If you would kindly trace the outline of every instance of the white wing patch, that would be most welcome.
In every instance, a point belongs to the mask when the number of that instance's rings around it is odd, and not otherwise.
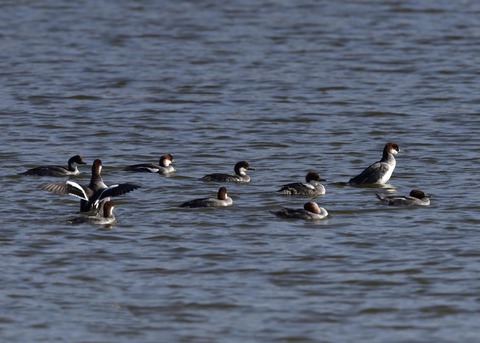
[[[315,188],[315,186],[313,184],[307,183],[302,184],[307,188],[311,190],[314,190]]]
[[[67,186],[69,195],[74,196],[83,200],[84,200],[88,201],[88,197],[84,190],[78,183],[71,181],[66,181]]]

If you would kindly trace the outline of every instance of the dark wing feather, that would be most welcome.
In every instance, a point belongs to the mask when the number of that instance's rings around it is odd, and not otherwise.
[[[220,173],[212,173],[214,174],[209,174],[204,176],[202,179],[204,181],[224,181],[227,179],[228,175]]]
[[[125,194],[141,187],[141,186],[134,184],[127,183],[123,184],[113,185],[101,190],[97,191],[94,196],[90,199],[90,202],[97,206],[99,201],[106,198],[118,196]]]
[[[56,176],[56,172],[63,173],[67,171],[68,170],[64,167],[60,166],[42,166],[30,169],[25,172],[20,174],[21,175],[28,175],[47,176]]]
[[[364,171],[355,177],[350,179],[349,183],[359,184],[362,183],[374,183],[379,179],[382,174],[386,172],[387,168],[387,166],[383,163],[379,162],[375,162],[364,170]]]
[[[283,209],[275,212],[271,212],[273,213],[277,216],[281,218],[290,218],[301,219],[304,217],[302,216],[304,213],[308,213],[308,211],[303,210],[305,209],[299,209],[285,208]]]
[[[148,172],[155,173],[159,171],[159,166],[154,164],[136,164],[127,167],[123,170],[129,171],[144,172]]]
[[[197,207],[209,207],[209,205],[205,203],[208,202],[209,198],[199,198],[201,199],[196,199],[185,202],[180,205],[180,207],[188,207],[192,208]]]
[[[287,184],[281,187],[278,191],[279,192],[289,192],[292,194],[297,194],[297,188],[305,186],[302,183],[298,182],[297,183],[293,183]]]

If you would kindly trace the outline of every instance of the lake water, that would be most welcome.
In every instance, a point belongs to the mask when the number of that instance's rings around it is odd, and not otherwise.
[[[10,1],[0,3],[0,91],[2,207],[0,300],[0,338],[9,342],[478,342],[480,301],[479,166],[480,158],[480,3],[476,1],[170,1]],[[117,223],[110,228],[67,224],[67,219],[77,214],[78,200],[41,191],[37,186],[53,178],[17,176],[27,168],[47,164],[64,164],[74,154],[82,154],[88,163],[74,180],[88,184],[91,162],[98,157],[104,162],[103,178],[107,184],[135,182],[143,188],[114,199]],[[387,190],[341,185],[380,157],[386,141],[396,141],[401,149],[389,188],[402,195],[417,187],[431,195],[432,206],[421,208],[393,208],[379,204],[373,193]],[[280,220],[269,212],[284,207],[302,207],[305,198],[278,196],[275,192],[283,183],[301,181],[310,169],[324,176],[327,194],[315,200],[330,212],[329,219],[314,223]],[[246,159],[254,168],[251,184],[227,184],[233,207],[207,210],[177,208],[182,201],[216,194],[219,185],[198,180],[207,173],[232,172],[235,162]],[[156,161],[164,153],[173,154],[177,171],[172,177],[124,172],[124,165]]]

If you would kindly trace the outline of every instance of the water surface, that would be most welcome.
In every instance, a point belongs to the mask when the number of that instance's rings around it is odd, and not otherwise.
[[[1,241],[2,251],[0,338],[10,342],[388,342],[474,342],[478,340],[479,291],[478,178],[480,135],[479,47],[480,5],[473,1],[341,1],[192,2],[188,1],[49,1],[41,2],[5,1],[0,6],[0,60],[1,174],[3,188]],[[117,223],[111,229],[65,223],[79,209],[76,199],[42,192],[37,186],[52,179],[16,175],[26,169],[40,164],[65,164],[69,157],[80,152],[88,163],[74,181],[88,183],[91,162],[98,157],[104,162],[103,177],[106,183],[136,182],[143,188],[114,200]],[[402,195],[417,187],[432,195],[429,208],[392,208],[380,205],[373,194],[387,189],[347,187],[341,184],[381,157],[384,144],[391,139],[400,145],[396,171],[387,188]],[[280,220],[269,212],[284,207],[301,207],[308,199],[275,195],[280,185],[301,180],[312,169],[326,178],[327,195],[315,199],[331,213],[329,219],[316,223]],[[198,180],[210,172],[232,172],[235,162],[246,159],[254,168],[251,184],[227,184],[234,207],[191,211],[177,207],[183,201],[216,194],[219,185]],[[123,172],[127,164],[156,161],[163,153],[174,154],[177,172],[171,177]]]

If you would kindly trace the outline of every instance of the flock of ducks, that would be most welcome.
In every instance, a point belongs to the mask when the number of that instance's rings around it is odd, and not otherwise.
[[[74,196],[80,199],[80,211],[83,215],[69,220],[73,223],[88,222],[92,224],[107,225],[113,224],[116,220],[113,214],[113,204],[110,198],[122,195],[141,187],[132,183],[126,183],[107,186],[101,176],[102,164],[101,160],[97,159],[92,164],[90,184],[82,185],[70,180],[40,184],[41,189],[57,194]],[[382,158],[366,168],[359,174],[349,180],[348,185],[385,184],[391,177],[396,165],[395,155],[401,151],[395,142],[387,142],[384,148]],[[281,194],[307,197],[312,198],[325,194],[325,188],[320,182],[325,181],[316,172],[309,172],[305,177],[305,183],[300,182],[283,185],[277,192]],[[59,166],[40,166],[28,170],[20,175],[31,175],[61,177],[67,177],[79,174],[78,165],[86,164],[80,154],[69,158],[67,167]],[[314,201],[309,201],[300,209],[285,208],[271,213],[281,218],[312,220],[324,219],[328,216],[328,212]],[[393,206],[427,206],[431,203],[429,197],[421,190],[415,189],[405,196],[394,195],[384,196],[376,193],[377,198],[383,203]],[[239,161],[234,168],[235,174],[229,174],[217,173],[205,175],[201,180],[211,182],[232,182],[243,183],[250,182],[250,177],[246,171],[253,170],[247,161]],[[125,167],[124,171],[158,173],[164,175],[172,174],[176,171],[172,165],[174,161],[172,154],[167,154],[160,157],[159,164],[148,163],[136,164]],[[222,186],[218,191],[217,198],[205,198],[195,199],[181,203],[180,207],[194,208],[203,207],[223,207],[232,205],[233,201],[228,195],[226,187]]]

